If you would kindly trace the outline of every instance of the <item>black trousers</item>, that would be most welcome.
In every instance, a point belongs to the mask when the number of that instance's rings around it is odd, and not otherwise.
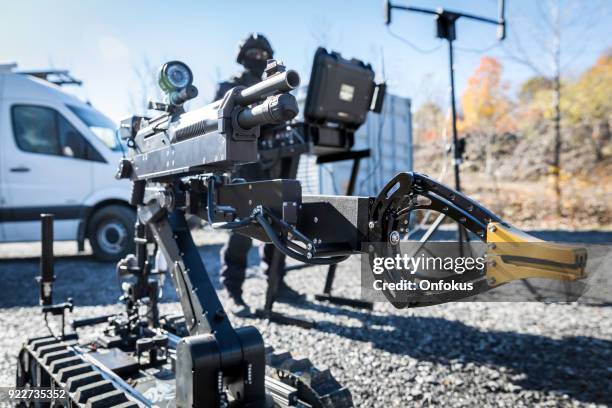
[[[248,253],[252,246],[252,238],[240,234],[232,232],[228,241],[223,247],[221,251],[222,266],[221,271],[221,281],[226,288],[230,293],[239,295],[242,294],[242,286],[245,280],[248,257]],[[271,268],[275,247],[271,244],[265,244],[261,249],[260,254],[262,261],[262,265],[267,276]],[[278,254],[280,261],[278,267],[280,273],[284,275],[285,258],[282,254]]]

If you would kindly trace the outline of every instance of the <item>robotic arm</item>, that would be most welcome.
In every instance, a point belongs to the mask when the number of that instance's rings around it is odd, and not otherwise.
[[[185,112],[181,104],[196,92],[186,90],[191,84],[190,71],[181,62],[165,69],[189,77],[182,81],[166,80],[169,104],[156,104],[164,112],[156,119],[133,117],[121,122],[122,135],[131,147],[131,155],[121,162],[117,176],[134,181],[132,203],[138,207],[139,222],[148,225],[167,261],[178,293],[189,333],[177,346],[177,401],[180,406],[202,406],[214,395],[217,406],[227,400],[221,384],[226,384],[233,399],[257,405],[264,399],[264,348],[260,333],[252,327],[233,329],[204,268],[185,221],[185,214],[193,214],[208,221],[213,228],[231,229],[259,240],[272,243],[287,256],[309,264],[334,264],[353,254],[366,254],[371,261],[378,256],[394,256],[401,252],[401,233],[405,232],[411,212],[424,209],[435,211],[457,221],[487,245],[487,268],[453,278],[474,284],[473,295],[514,280],[532,277],[572,280],[584,277],[585,249],[541,242],[515,229],[478,203],[460,193],[419,173],[399,173],[375,197],[323,196],[303,196],[299,181],[290,179],[253,182],[231,180],[229,174],[237,166],[258,159],[257,142],[260,124],[281,123],[291,119],[298,113],[295,98],[288,92],[300,84],[297,74],[270,59],[264,81],[249,88],[237,87],[227,92],[223,99],[191,112]],[[426,299],[418,305],[449,302],[467,296],[455,291],[420,292]],[[402,297],[387,289],[384,295],[398,308],[415,305],[414,299]],[[392,282],[398,277],[383,273],[383,279]],[[529,251],[519,244],[530,241]]]
[[[395,243],[411,212],[419,210],[432,210],[459,223],[486,245],[486,269],[468,272],[459,277],[455,275],[443,279],[441,281],[453,279],[473,283],[475,290],[470,292],[452,291],[421,292],[419,305],[428,305],[452,301],[484,292],[505,283],[525,278],[539,278],[572,281],[585,277],[586,249],[579,247],[546,242],[529,235],[513,227],[480,204],[461,193],[424,175],[417,173],[401,173],[394,177],[382,190],[370,208],[370,241]],[[378,246],[379,251],[387,251],[382,255],[375,250],[369,253],[371,259],[377,256],[396,256],[401,250],[399,245]],[[408,298],[403,302],[398,301],[397,294],[385,290],[386,297],[397,307],[415,305]],[[389,281],[398,280],[397,276],[382,275]],[[402,276],[407,279],[414,279],[414,276]]]

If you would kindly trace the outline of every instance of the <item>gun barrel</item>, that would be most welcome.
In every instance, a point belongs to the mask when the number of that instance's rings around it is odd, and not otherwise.
[[[298,87],[300,83],[300,78],[298,73],[292,69],[284,72],[274,75],[256,84],[241,91],[237,96],[237,103],[243,106],[246,106],[256,102],[261,101],[267,97],[277,93],[281,93],[288,92]]]
[[[269,97],[262,103],[252,108],[246,108],[240,112],[237,118],[237,122],[242,128],[246,129],[265,124],[273,124],[282,123],[292,119],[296,116],[299,110],[295,97],[290,94],[281,94]]]

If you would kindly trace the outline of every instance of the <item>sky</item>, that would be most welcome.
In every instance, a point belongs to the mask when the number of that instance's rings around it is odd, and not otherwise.
[[[391,93],[411,98],[415,107],[427,100],[448,104],[448,48],[444,41],[435,39],[433,17],[394,10],[391,27],[384,26],[381,0],[327,1],[320,0],[298,1],[115,1],[10,1],[2,0],[0,19],[0,62],[17,62],[20,69],[66,68],[84,83],[81,88],[71,90],[117,121],[128,114],[141,98],[142,88],[138,73],[172,59],[182,60],[192,68],[200,95],[195,105],[205,104],[213,97],[216,82],[237,73],[240,67],[235,61],[238,42],[250,32],[261,32],[271,40],[277,58],[301,74],[303,82],[307,81],[314,51],[320,44],[347,57],[355,57],[371,63],[379,80],[386,79]],[[549,43],[546,18],[547,5],[560,1],[567,26],[562,35],[562,52],[565,76],[575,76],[594,62],[599,54],[612,45],[609,0],[539,0],[508,0],[508,39],[501,45],[497,42],[495,26],[461,20],[457,23],[456,80],[459,96],[482,55],[498,56],[504,67],[504,78],[513,90],[535,71],[509,58],[520,38],[523,49],[545,71],[550,68],[541,49]],[[497,13],[496,0],[394,0],[399,4],[431,8],[442,7],[495,18]]]

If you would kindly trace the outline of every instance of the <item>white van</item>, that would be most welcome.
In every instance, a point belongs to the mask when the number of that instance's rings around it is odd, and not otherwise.
[[[77,83],[66,71],[15,72],[12,65],[0,65],[0,242],[31,241],[40,240],[40,213],[51,213],[55,214],[54,235],[55,240],[77,240],[79,252],[84,249],[84,241],[88,238],[96,259],[107,261],[119,260],[131,249],[136,211],[129,204],[131,186],[128,180],[118,181],[113,177],[124,149],[115,133],[116,126],[111,120],[76,97],[62,90],[60,84]]]

